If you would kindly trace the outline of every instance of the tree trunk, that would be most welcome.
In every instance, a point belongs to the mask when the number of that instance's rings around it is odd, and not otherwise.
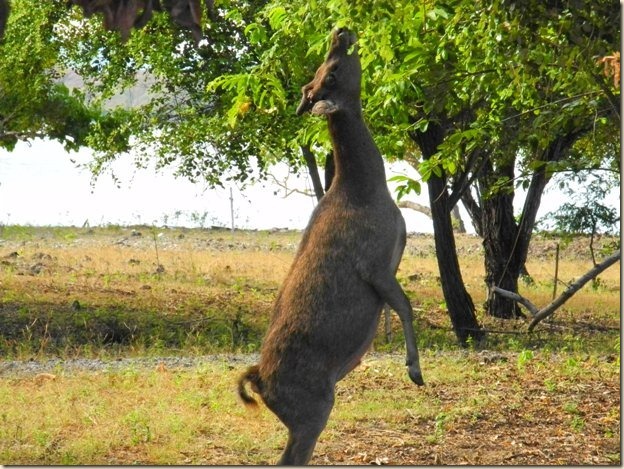
[[[461,345],[465,346],[470,338],[477,342],[481,341],[485,335],[476,318],[474,304],[464,285],[457,256],[451,217],[451,209],[448,205],[448,193],[444,174],[440,178],[433,173],[427,182],[434,230],[436,253],[444,297],[455,333]],[[430,121],[428,128],[425,132],[414,132],[409,135],[419,146],[424,159],[428,159],[436,153],[439,145],[443,139],[443,129],[438,125]]]
[[[488,295],[485,305],[486,314],[496,317],[506,319],[516,318],[523,315],[516,302],[508,298],[495,294],[492,288],[497,287],[514,292],[518,292],[518,281],[523,264],[518,262],[519,257],[516,251],[519,234],[513,211],[513,192],[502,191],[483,200],[481,210],[485,267]],[[514,169],[513,162],[494,171],[491,165],[487,164],[484,173],[488,173],[485,177],[492,182],[504,176],[513,179]]]
[[[452,208],[451,215],[455,228],[455,232],[463,234],[466,233],[466,229],[459,210],[459,206],[457,204]]]
[[[318,167],[314,155],[310,149],[310,147],[306,145],[307,146],[300,146],[301,151],[307,166],[311,178],[314,191],[317,201],[320,201],[324,194],[323,186],[318,172]]]
[[[335,173],[335,168],[333,156],[333,152],[329,152],[326,157],[325,166],[324,170],[325,174],[324,176],[325,182],[324,190],[327,192],[331,186]]]
[[[525,265],[529,246],[543,192],[552,175],[545,166],[535,171],[531,179],[519,224],[515,219],[513,209],[513,189],[491,192],[493,185],[503,178],[514,181],[514,172],[515,158],[509,158],[506,163],[499,162],[498,167],[494,167],[489,158],[482,167],[477,178],[479,193],[488,195],[479,195],[480,206],[467,190],[461,197],[472,219],[478,234],[483,238],[486,278],[488,297],[485,304],[486,314],[500,318],[516,318],[523,315],[516,302],[507,297],[494,294],[494,287],[513,292],[518,292],[518,280],[521,274],[527,273]],[[585,129],[577,129],[554,139],[542,152],[540,160],[546,163],[553,163],[562,159],[576,140],[584,133]]]

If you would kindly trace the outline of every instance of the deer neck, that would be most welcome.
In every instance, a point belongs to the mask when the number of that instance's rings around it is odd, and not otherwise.
[[[332,185],[347,191],[351,195],[358,199],[370,199],[378,196],[379,191],[388,191],[387,186],[384,166],[382,157],[363,118],[360,108],[335,113],[328,116],[329,131],[333,146],[334,152],[335,173]]]

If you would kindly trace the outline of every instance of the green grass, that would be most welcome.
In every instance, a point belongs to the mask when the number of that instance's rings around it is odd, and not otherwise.
[[[426,387],[414,387],[403,367],[404,342],[400,322],[392,315],[392,341],[384,336],[383,319],[373,346],[379,354],[366,356],[363,364],[336,386],[336,405],[315,452],[315,464],[619,464],[620,278],[617,269],[605,270],[596,288],[585,288],[531,335],[526,333],[527,321],[506,321],[485,317],[480,306],[485,299],[480,239],[458,235],[457,242],[463,277],[477,307],[478,320],[491,332],[482,348],[459,351],[442,296],[431,236],[410,236],[398,276],[412,301]],[[301,234],[296,232],[241,232],[113,226],[92,229],[0,226],[0,355],[5,359],[96,357],[108,360],[130,356],[201,356],[212,353],[257,351],[267,326],[275,295],[290,265]],[[236,380],[245,367],[216,360],[189,370],[132,368],[70,373],[59,366],[50,374],[0,377],[0,462],[11,464],[268,464],[276,462],[287,436],[281,423],[264,407],[250,413],[236,400]],[[521,285],[521,293],[542,306],[552,298],[553,238],[535,236],[528,267],[536,282]],[[568,282],[592,266],[584,238],[563,246],[559,278]]]

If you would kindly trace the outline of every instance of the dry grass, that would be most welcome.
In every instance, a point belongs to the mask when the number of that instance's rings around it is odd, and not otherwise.
[[[79,229],[4,227],[0,241],[0,324],[6,332],[0,339],[0,353],[23,358],[50,353],[66,355],[161,353],[164,348],[177,353],[201,353],[225,350],[253,350],[257,348],[267,323],[275,293],[287,272],[300,237],[298,232],[238,232],[203,230],[137,228]],[[509,346],[509,339],[523,347],[542,344],[550,339],[546,331],[567,343],[578,338],[602,341],[610,348],[619,328],[619,270],[612,268],[600,275],[600,284],[594,288],[588,286],[568,302],[554,317],[554,324],[542,326],[537,334],[527,338],[517,334],[493,335],[488,347]],[[398,276],[414,304],[423,347],[452,348],[455,342],[440,286],[432,236],[410,236]],[[479,319],[489,330],[524,331],[527,323],[500,321],[485,316],[480,309],[485,299],[484,274],[481,241],[473,236],[457,236],[457,244],[464,281],[478,308]],[[521,285],[521,292],[539,306],[552,300],[555,240],[536,236],[533,242],[528,269],[536,283]],[[591,267],[586,239],[578,239],[562,249],[559,278],[567,282],[579,276]],[[393,318],[393,327],[397,334],[393,343],[387,346],[381,334],[375,346],[391,350],[402,346],[399,320]],[[594,335],[593,326],[608,334]],[[613,240],[603,239],[603,245]]]

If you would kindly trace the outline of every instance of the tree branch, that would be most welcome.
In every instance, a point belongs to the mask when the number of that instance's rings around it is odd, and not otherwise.
[[[501,289],[500,287],[494,286],[492,290],[497,293],[501,296],[508,298],[517,302],[524,306],[528,309],[532,316],[536,316],[539,311],[537,307],[529,300],[518,294],[507,290]]]
[[[619,249],[601,263],[597,265],[590,270],[576,281],[570,284],[570,286],[556,299],[547,306],[539,311],[534,317],[529,326],[527,331],[531,332],[537,324],[547,317],[551,315],[562,305],[589,281],[597,277],[602,272],[619,260],[621,253]]]
[[[621,251],[618,250],[608,257],[601,263],[595,266],[577,280],[569,285],[567,289],[558,297],[545,307],[539,310],[535,306],[532,302],[518,294],[495,287],[492,290],[500,295],[511,299],[525,306],[531,313],[533,318],[528,327],[528,332],[532,332],[536,325],[544,319],[551,315],[589,281],[595,278],[601,273],[620,259]]]
[[[452,185],[451,189],[451,193],[449,196],[449,206],[455,206],[460,199],[462,195],[471,185],[480,172],[483,163],[476,169],[474,169],[480,156],[483,152],[481,149],[476,149],[471,152],[465,167],[460,176]]]
[[[47,134],[34,131],[28,132],[30,131],[0,131],[0,139],[9,138],[14,138],[18,140],[28,140],[36,138],[46,138]]]
[[[462,194],[461,200],[464,206],[468,212],[477,235],[483,238],[482,213],[482,209],[475,200],[473,196],[470,191],[467,191]]]
[[[309,145],[301,145],[300,149],[309,171],[317,201],[320,201],[324,194],[324,190],[321,182],[315,157],[311,150]]]
[[[284,194],[283,198],[286,198],[295,193],[301,194],[309,197],[313,197],[316,195],[308,191],[302,190],[295,188],[290,188],[288,185],[288,179],[290,175],[286,176],[285,180],[283,181],[278,180],[271,172],[266,174],[272,179],[274,184],[275,184],[284,190]]]
[[[399,201],[398,204],[397,204],[399,208],[408,208],[419,212],[424,214],[430,218],[432,217],[431,209],[428,207],[415,202],[407,201]]]

